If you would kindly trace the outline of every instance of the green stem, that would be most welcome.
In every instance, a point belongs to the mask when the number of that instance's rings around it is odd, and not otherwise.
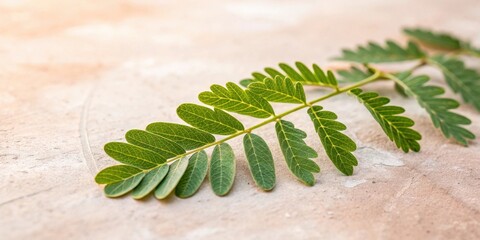
[[[374,73],[370,76],[354,84],[341,88],[340,88],[335,91],[316,99],[312,100],[280,114],[272,117],[262,122],[251,127],[238,132],[231,135],[222,139],[195,149],[188,151],[169,160],[166,162],[171,162],[180,159],[184,157],[201,151],[208,148],[225,142],[229,140],[247,133],[249,133],[254,130],[270,123],[275,122],[288,115],[304,108],[309,107],[316,103],[327,99],[340,94],[362,86],[379,79],[382,75],[381,72],[374,68]],[[145,171],[150,171],[149,169]]]

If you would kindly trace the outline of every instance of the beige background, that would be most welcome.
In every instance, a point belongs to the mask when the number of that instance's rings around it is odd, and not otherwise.
[[[480,239],[480,161],[478,140],[466,149],[446,139],[430,124],[427,114],[414,102],[397,96],[389,83],[379,83],[368,87],[391,97],[393,102],[403,105],[424,137],[420,153],[404,154],[391,144],[365,109],[349,96],[340,96],[322,103],[325,108],[336,111],[349,128],[347,132],[360,146],[356,154],[360,163],[352,177],[341,176],[326,158],[305,111],[286,118],[309,133],[308,143],[322,153],[317,160],[322,169],[314,187],[305,187],[290,175],[281,156],[271,124],[257,132],[270,142],[277,162],[277,186],[272,193],[263,193],[254,187],[238,140],[232,141],[236,153],[238,174],[232,191],[226,198],[215,197],[206,181],[197,195],[184,201],[171,196],[167,201],[154,200],[136,201],[128,197],[114,200],[102,196],[102,188],[93,182],[93,175],[97,170],[113,163],[102,151],[103,143],[120,139],[128,128],[143,128],[152,121],[179,121],[175,114],[176,105],[185,102],[197,102],[196,95],[214,83],[236,82],[254,71],[283,62],[292,63],[297,60],[327,67],[339,67],[344,65],[327,61],[345,47],[351,47],[369,40],[382,41],[387,38],[404,41],[400,27],[420,25],[453,32],[480,45],[480,1],[380,1],[168,1],[12,1],[0,2],[0,239],[173,239],[177,238],[194,239],[320,239]],[[480,136],[480,116],[471,106],[463,105],[458,111],[474,120],[470,130]],[[431,69],[423,69],[433,76],[433,83],[444,85],[439,73]],[[312,97],[322,95],[323,91],[310,89],[306,92]],[[254,119],[242,118],[247,126],[257,123]],[[480,70],[480,63],[467,59],[472,66]]]

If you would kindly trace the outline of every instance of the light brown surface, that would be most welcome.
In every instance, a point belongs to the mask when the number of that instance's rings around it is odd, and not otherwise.
[[[383,41],[386,37],[404,41],[399,31],[402,26],[420,25],[451,31],[480,45],[480,1],[464,1],[268,1],[264,2],[248,1],[58,1],[1,1],[0,9],[0,239],[7,239],[209,239],[277,239],[480,239],[480,157],[478,140],[466,149],[445,139],[431,126],[427,114],[412,101],[397,96],[388,82],[369,86],[392,98],[394,102],[405,106],[407,112],[417,123],[416,127],[423,135],[421,153],[403,154],[390,143],[366,111],[349,96],[339,96],[322,104],[328,109],[335,110],[348,127],[348,134],[357,141],[359,149],[356,153],[360,163],[352,177],[344,177],[336,171],[322,152],[317,160],[322,168],[314,187],[305,187],[290,175],[281,156],[271,125],[257,132],[270,142],[277,161],[277,186],[272,193],[264,193],[253,187],[239,140],[232,141],[238,159],[236,183],[228,197],[215,197],[206,181],[197,195],[184,201],[171,196],[167,201],[154,200],[136,201],[128,197],[112,200],[103,196],[101,187],[93,182],[95,170],[113,163],[101,150],[105,142],[122,139],[125,130],[144,127],[152,121],[178,121],[174,109],[182,102],[196,102],[196,95],[211,84],[238,80],[247,77],[250,72],[281,62],[301,61],[323,65],[343,47],[349,47],[371,40]],[[308,143],[322,151],[307,115],[303,112],[287,118],[309,133]],[[463,105],[459,111],[473,120],[471,131],[480,136],[479,115],[471,106]],[[434,75],[434,83],[443,84],[437,71],[425,69]],[[310,89],[309,96],[319,96],[320,92]],[[256,120],[243,118],[248,127]]]

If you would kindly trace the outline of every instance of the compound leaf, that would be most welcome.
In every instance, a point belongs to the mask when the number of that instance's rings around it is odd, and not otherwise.
[[[438,68],[442,71],[447,83],[452,90],[456,93],[460,93],[464,101],[471,104],[480,112],[480,74],[474,70],[466,67],[463,61],[455,58],[446,57],[446,56],[439,55],[428,59],[428,62]]]
[[[165,163],[166,159],[160,155],[155,152],[130,144],[126,143],[118,142],[110,142],[105,145],[104,149],[107,154],[114,159],[122,163],[139,168],[144,170],[148,170],[153,168],[161,164]]]
[[[461,47],[461,41],[457,38],[449,34],[445,33],[437,32],[433,32],[429,30],[421,28],[406,28],[402,31],[410,37],[428,46],[435,48],[447,50],[459,50]]]
[[[184,173],[187,167],[188,163],[188,158],[184,157],[172,163],[166,176],[160,183],[156,189],[154,193],[155,197],[158,199],[164,199],[174,190]]]
[[[106,168],[101,171],[96,175],[95,180],[98,184],[109,184],[119,182],[144,172],[140,169],[132,166],[124,165],[115,165]]]
[[[440,87],[425,85],[429,80],[429,77],[424,75],[418,76],[411,76],[411,72],[404,72],[390,78],[399,83],[408,95],[415,98],[424,109],[428,112],[435,127],[440,128],[445,137],[448,138],[453,137],[455,140],[464,145],[468,145],[468,139],[475,139],[475,135],[461,126],[463,125],[467,125],[471,123],[469,119],[459,114],[450,111],[450,109],[454,109],[458,107],[459,103],[453,99],[437,97],[444,93],[444,89]]]
[[[283,120],[281,120],[276,123],[275,128],[282,152],[289,168],[294,175],[302,182],[307,185],[312,186],[315,184],[315,179],[312,173],[316,173],[320,172],[320,167],[310,158],[315,158],[318,156],[316,151],[314,150],[305,143],[303,139],[307,137],[306,133],[301,130],[296,128],[293,123]]]
[[[206,107],[194,104],[181,104],[177,109],[177,115],[183,120],[187,123],[197,128],[208,132],[214,134],[227,135],[235,133],[244,129],[244,125],[235,118],[227,113],[219,109],[212,110]]]
[[[168,159],[181,154],[185,153],[184,149],[176,143],[162,137],[146,131],[133,129],[128,131],[125,136],[128,143],[153,151],[160,155],[164,159]]]
[[[247,133],[244,137],[243,141],[245,153],[248,161],[250,171],[253,178],[257,186],[263,190],[268,191],[274,188],[276,179],[275,174],[274,162],[273,159],[272,154],[267,144],[260,136],[251,133]]]
[[[261,96],[267,100],[272,102],[295,103],[305,103],[306,99],[303,87],[300,83],[294,83],[287,77],[277,76],[273,79],[267,78],[262,82],[252,82],[247,88],[256,94]]]
[[[415,43],[411,42],[408,43],[407,47],[403,48],[396,43],[392,41],[387,41],[385,47],[381,46],[376,43],[371,42],[366,46],[359,46],[356,50],[352,50],[344,49],[341,57],[336,58],[336,60],[350,61],[354,62],[365,63],[383,63],[394,62],[407,61],[419,59],[424,58],[425,54]]]
[[[146,174],[142,172],[131,177],[118,182],[106,185],[104,189],[104,192],[107,197],[118,197],[126,194],[136,187],[138,185],[145,175]]]
[[[215,147],[212,153],[210,165],[209,179],[213,190],[216,195],[221,196],[226,195],[230,190],[233,185],[235,177],[236,166],[235,165],[235,159],[234,154],[232,149],[229,145],[225,143],[221,143]]]
[[[274,115],[273,107],[264,99],[248,90],[244,90],[236,84],[230,82],[226,84],[226,88],[219,85],[211,85],[211,92],[202,92],[199,96],[200,101],[208,105],[227,111],[259,118],[266,118]]]
[[[143,179],[138,186],[134,189],[132,193],[132,197],[135,199],[139,199],[143,198],[153,191],[159,184],[164,178],[167,174],[169,169],[169,164],[165,164],[161,166],[154,169],[147,173]]]
[[[198,129],[183,125],[174,123],[160,122],[156,122],[148,125],[146,130],[169,140],[176,143],[186,150],[194,149],[215,141],[215,137],[211,134]]]
[[[346,130],[346,126],[336,120],[338,116],[333,112],[322,110],[322,106],[313,106],[309,108],[308,113],[314,124],[315,129],[319,136],[326,153],[337,169],[346,175],[353,175],[353,167],[358,165],[356,157],[351,152],[356,151],[356,144],[346,135],[340,132]]]
[[[189,159],[188,165],[186,170],[184,174],[177,185],[175,191],[176,196],[183,198],[187,198],[191,196],[197,192],[203,182],[208,170],[208,159],[207,155],[205,151],[201,151],[192,155]]]
[[[390,101],[388,98],[380,96],[378,93],[372,92],[364,92],[359,88],[349,91],[357,97],[360,102],[364,104],[364,105],[374,118],[378,122],[389,139],[395,143],[397,147],[406,152],[410,150],[417,152],[420,150],[420,146],[418,142],[421,138],[421,135],[416,131],[411,128],[414,124],[414,121],[406,117],[397,115],[406,112],[402,107],[387,105]]]

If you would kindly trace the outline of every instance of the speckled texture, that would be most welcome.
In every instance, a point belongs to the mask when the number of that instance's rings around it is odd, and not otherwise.
[[[461,1],[379,1],[215,1],[76,1],[50,0],[46,1],[0,1],[0,239],[9,239],[317,239],[480,239],[480,157],[478,140],[466,149],[445,139],[431,125],[427,115],[414,101],[398,97],[389,83],[377,83],[369,87],[391,97],[393,102],[404,106],[417,123],[416,128],[424,135],[421,153],[403,154],[390,143],[366,111],[349,96],[339,96],[321,104],[327,109],[336,111],[359,147],[355,153],[360,163],[352,177],[344,177],[327,160],[306,113],[293,114],[287,118],[309,133],[308,143],[321,152],[317,161],[322,169],[314,187],[305,187],[290,175],[283,160],[271,125],[256,132],[267,139],[277,160],[277,186],[272,193],[264,193],[254,187],[239,140],[231,141],[237,156],[237,177],[232,192],[224,198],[214,196],[206,181],[196,196],[186,200],[171,197],[165,201],[154,200],[136,201],[128,197],[112,200],[103,196],[101,187],[94,183],[93,174],[99,169],[113,163],[101,150],[105,142],[122,139],[125,131],[132,128],[143,128],[152,121],[179,121],[175,114],[175,107],[182,102],[197,102],[196,95],[211,84],[238,80],[248,76],[250,72],[281,62],[301,61],[336,67],[341,65],[327,61],[345,47],[350,47],[368,40],[404,39],[399,30],[403,26],[421,25],[451,31],[480,45],[480,4],[479,0]],[[472,107],[465,105],[458,110],[473,120],[471,131],[480,136],[480,116]],[[437,71],[424,69],[434,77],[433,82],[444,85]],[[308,96],[319,96],[322,91],[307,89]],[[242,117],[247,127],[257,121]],[[480,65],[469,59],[470,64],[480,70]]]

